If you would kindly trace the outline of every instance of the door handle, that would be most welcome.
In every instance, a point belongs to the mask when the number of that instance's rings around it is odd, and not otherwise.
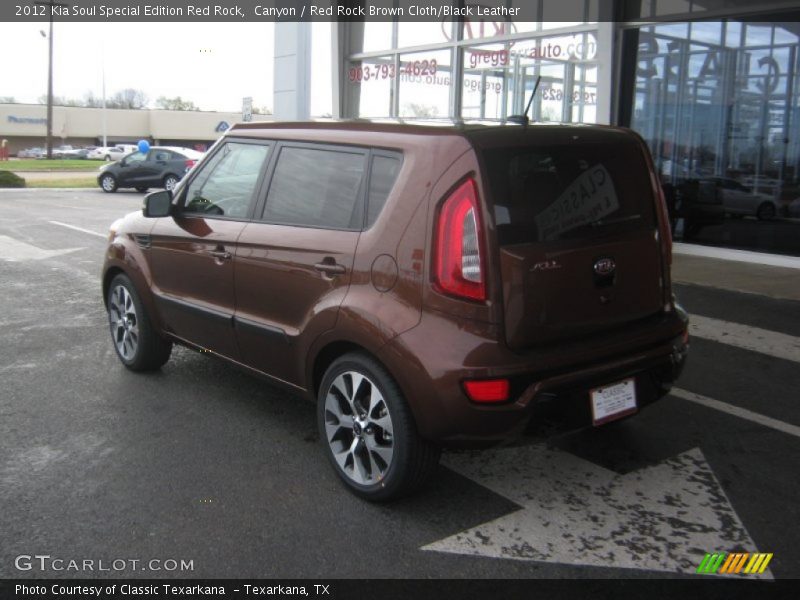
[[[345,266],[338,264],[334,262],[321,262],[314,265],[315,269],[327,275],[332,276],[330,275],[344,274],[346,270]]]
[[[220,249],[209,251],[210,255],[219,260],[226,260],[231,259],[232,256],[230,252],[228,252],[221,248]]]

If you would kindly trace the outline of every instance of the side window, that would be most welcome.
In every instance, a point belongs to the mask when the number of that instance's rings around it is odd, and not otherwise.
[[[126,164],[131,164],[141,162],[146,159],[146,154],[139,151],[137,151],[125,157]]]
[[[150,161],[167,161],[171,159],[171,154],[169,151],[161,149],[154,149],[149,152],[148,159]]]
[[[399,157],[392,157],[377,155],[373,157],[371,166],[368,199],[368,210],[367,227],[369,227],[374,223],[381,211],[392,189],[398,175],[402,163]]]
[[[236,218],[243,218],[247,216],[257,181],[264,165],[269,151],[269,146],[263,145],[229,142],[224,145],[200,170],[187,188],[184,212]]]
[[[364,175],[365,154],[337,150],[285,147],[280,151],[267,198],[263,220],[273,223],[343,229],[361,229],[363,214],[360,193]]]

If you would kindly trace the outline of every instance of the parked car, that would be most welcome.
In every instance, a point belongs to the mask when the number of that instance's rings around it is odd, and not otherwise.
[[[164,147],[158,146],[152,148],[146,153],[138,151],[129,154],[118,162],[103,166],[98,179],[98,185],[106,192],[114,192],[119,188],[135,188],[142,193],[151,187],[162,187],[168,190],[172,190],[185,173],[201,158],[202,154],[192,149],[177,147]]]
[[[680,218],[684,219],[683,239],[688,240],[696,236],[704,227],[724,224],[725,212],[721,191],[714,180],[709,178],[685,180],[674,187],[674,211],[675,221]]]
[[[632,415],[665,394],[682,369],[688,349],[687,315],[675,301],[670,282],[671,242],[665,207],[645,142],[633,132],[608,127],[547,125],[443,126],[361,123],[235,124],[174,190],[149,193],[142,209],[112,224],[101,281],[113,345],[121,362],[134,372],[158,369],[169,359],[173,343],[184,344],[244,366],[315,401],[322,447],[336,473],[351,491],[370,500],[385,500],[412,491],[435,472],[441,445],[503,441],[549,409],[571,413],[581,426],[597,426]]]
[[[125,156],[138,150],[138,148],[134,145],[120,145],[99,147],[96,148],[89,153],[88,158],[92,159],[110,161],[115,161],[119,160]]]
[[[32,148],[20,150],[17,154],[17,158],[32,158],[37,159],[43,157],[46,153],[46,149],[35,147],[37,148]]]
[[[62,146],[52,147],[52,157],[56,159],[62,159],[66,157],[70,153],[77,149],[70,145],[60,145]]]
[[[774,218],[778,212],[778,204],[774,196],[755,192],[749,187],[733,179],[727,178],[712,178],[720,191],[726,213],[732,216],[755,216],[762,220],[766,220]]]

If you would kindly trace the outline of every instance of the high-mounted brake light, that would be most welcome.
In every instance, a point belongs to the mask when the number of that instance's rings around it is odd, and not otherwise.
[[[482,301],[486,298],[484,270],[484,264],[477,190],[474,179],[468,178],[452,192],[442,205],[437,222],[434,263],[435,285],[441,292],[468,299]]]
[[[496,379],[494,380],[468,380],[463,382],[464,388],[471,401],[483,403],[490,403],[503,402],[508,399],[510,386],[508,379]]]

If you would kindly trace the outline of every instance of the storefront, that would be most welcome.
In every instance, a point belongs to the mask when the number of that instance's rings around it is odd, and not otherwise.
[[[449,118],[500,120],[523,112],[538,80],[538,88],[528,115],[535,121],[618,124],[631,127],[647,140],[668,193],[676,227],[676,237],[718,246],[800,255],[800,15],[796,2],[742,3],[727,0],[611,2],[584,0],[569,3],[573,21],[554,21],[551,15],[566,0],[542,0],[537,4],[541,21],[391,22],[346,23],[340,26],[343,71],[340,75],[341,113],[347,117],[420,119]]]

